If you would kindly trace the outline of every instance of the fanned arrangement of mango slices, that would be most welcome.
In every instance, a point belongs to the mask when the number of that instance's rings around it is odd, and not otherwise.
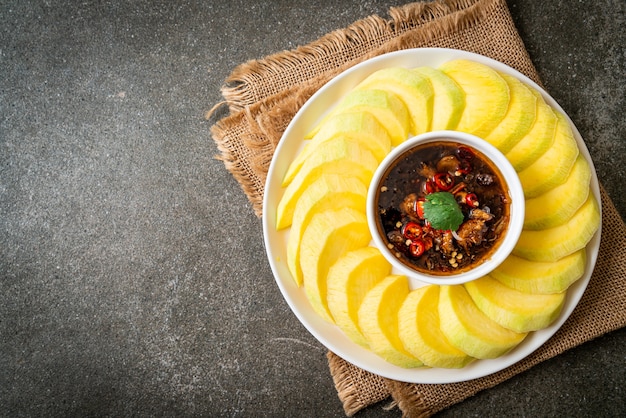
[[[371,350],[392,364],[407,368],[420,367],[461,368],[475,360],[499,357],[520,343],[528,333],[548,327],[560,314],[568,288],[585,272],[585,248],[600,225],[599,206],[590,190],[591,168],[580,152],[567,118],[545,102],[540,93],[515,78],[473,61],[458,58],[439,67],[391,68],[376,71],[350,91],[308,135],[305,147],[290,165],[283,182],[284,193],[277,207],[277,229],[290,228],[287,245],[287,264],[297,285],[302,286],[314,310],[322,317],[339,327],[352,341]],[[434,130],[455,130],[467,132],[483,138],[504,153],[517,171],[525,192],[526,212],[524,230],[511,256],[488,276],[463,285],[431,285],[411,290],[407,277],[392,274],[391,267],[376,247],[369,246],[371,239],[365,215],[367,188],[375,170],[391,149],[413,135]]]

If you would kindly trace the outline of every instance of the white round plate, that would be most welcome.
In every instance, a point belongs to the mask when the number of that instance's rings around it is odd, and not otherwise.
[[[327,322],[316,314],[306,298],[303,288],[297,286],[287,267],[286,246],[288,230],[276,231],[276,209],[283,192],[281,183],[290,163],[303,147],[305,134],[349,91],[368,75],[380,69],[391,67],[402,67],[411,68],[421,66],[437,67],[447,61],[460,58],[474,60],[506,74],[512,75],[541,93],[547,103],[564,114],[563,109],[541,87],[519,72],[499,62],[483,56],[459,50],[432,48],[423,48],[398,51],[379,56],[352,67],[330,81],[314,94],[297,113],[287,128],[277,148],[269,169],[264,192],[263,233],[268,258],[277,283],[285,299],[296,316],[312,335],[331,351],[360,368],[387,378],[406,382],[434,384],[459,382],[479,378],[500,371],[523,359],[542,345],[559,329],[575,308],[588,284],[596,261],[600,242],[600,228],[587,247],[587,263],[584,276],[569,288],[565,304],[558,319],[548,328],[530,333],[523,342],[506,354],[498,358],[489,360],[478,360],[461,369],[424,368],[406,369],[390,364],[370,351],[354,343],[336,326]],[[600,189],[591,157],[578,131],[568,117],[580,150],[592,168],[591,189],[600,205]]]

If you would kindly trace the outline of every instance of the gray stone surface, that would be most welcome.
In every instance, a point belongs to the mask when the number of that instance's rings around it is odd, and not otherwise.
[[[281,297],[266,260],[260,224],[238,185],[219,160],[208,129],[224,111],[205,122],[202,114],[220,100],[220,84],[237,64],[309,42],[328,32],[403,2],[383,1],[144,1],[0,1],[0,416],[343,416],[343,412],[327,369],[325,350],[301,325]],[[626,218],[626,130],[624,80],[626,69],[626,6],[622,0],[580,1],[509,0],[509,5],[519,30],[549,91],[572,117],[587,142],[600,177],[622,215]],[[626,410],[626,331],[620,330],[583,345],[443,412],[442,416],[619,416]],[[385,411],[383,402],[364,411],[358,416],[400,416],[398,410]]]

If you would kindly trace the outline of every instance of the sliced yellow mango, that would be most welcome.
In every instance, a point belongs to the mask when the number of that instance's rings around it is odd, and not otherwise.
[[[523,230],[517,243],[513,250],[513,254],[531,261],[554,262],[585,247],[597,230],[601,222],[599,209],[594,195],[590,193],[587,200],[575,214],[564,224],[551,228],[537,231]]]
[[[506,260],[490,273],[490,276],[505,285],[521,292],[537,294],[548,294],[564,292],[585,273],[586,251],[582,249],[560,259],[554,262],[540,262],[530,261],[510,254]]]
[[[560,225],[568,221],[587,199],[590,191],[591,170],[587,161],[583,155],[579,154],[572,168],[566,181],[562,184],[534,198],[525,200],[525,212],[524,229],[533,230],[545,229]]]
[[[288,168],[281,186],[285,187],[291,182],[301,169],[305,162],[313,156],[317,151],[317,147],[322,144],[333,140],[344,141],[350,141],[363,148],[369,150],[379,163],[389,152],[391,148],[391,140],[389,135],[385,129],[372,114],[364,112],[353,112],[349,113],[339,113],[329,118],[323,125],[320,130],[311,141],[307,142],[302,150],[294,159]]]
[[[409,291],[408,279],[404,276],[396,275],[389,275],[371,289],[366,295],[358,311],[359,326],[372,351],[387,361],[398,366],[408,368],[424,366],[422,362],[406,350],[401,341],[398,334],[398,312]]]
[[[523,170],[537,160],[542,154],[548,150],[554,141],[557,122],[557,118],[555,113],[536,90],[530,89],[537,98],[537,103],[536,116],[533,124],[529,132],[524,136],[505,154],[513,166],[518,172]]]
[[[440,289],[439,308],[440,326],[443,333],[451,344],[470,356],[480,359],[487,359],[496,358],[504,354],[520,343],[527,334],[515,332],[503,327],[485,315],[475,304],[463,285],[442,285]]]
[[[508,84],[496,71],[486,65],[473,61],[462,59],[447,61],[438,68],[455,81],[465,93],[465,107],[458,124],[455,130],[466,132],[484,138],[503,120],[509,107],[510,96]]]
[[[455,81],[439,69],[425,66],[420,66],[413,70],[425,77],[429,78],[433,89],[433,111],[430,130],[455,130],[465,107],[465,93]]]
[[[429,285],[411,291],[400,308],[398,315],[399,321],[399,336],[405,348],[412,354],[423,362],[426,366],[446,368],[462,368],[474,359],[455,347],[451,345],[441,330],[438,310],[439,296],[439,286]]]
[[[411,121],[411,127],[410,132],[414,134],[418,134],[429,131],[432,117],[433,93],[433,89],[429,79],[409,69],[400,67],[391,67],[376,71],[370,75],[355,87],[356,90],[365,90],[369,89],[384,90],[391,92],[403,101],[409,113]]]
[[[314,310],[324,319],[333,322],[327,303],[327,277],[330,267],[346,252],[366,246],[370,242],[371,238],[365,215],[360,211],[346,207],[338,210],[328,210],[314,215],[304,233],[302,239],[300,255],[303,274],[303,281],[305,293]]]
[[[328,306],[336,325],[353,341],[361,346],[368,347],[367,341],[363,335],[358,324],[358,311],[365,296],[372,288],[391,273],[391,266],[377,248],[368,246],[353,250],[343,255],[329,270],[327,281],[327,298]]]
[[[341,113],[350,113],[365,114],[373,116],[387,132],[394,146],[399,144],[408,138],[410,130],[410,123],[409,112],[404,103],[393,92],[377,89],[360,90],[356,89],[349,92],[344,97],[330,113],[310,132],[304,138],[309,139],[314,138],[317,134],[328,122],[328,120]]]
[[[294,179],[287,187],[277,206],[277,229],[285,228],[291,225],[296,204],[306,188],[323,174],[336,174],[359,179],[364,184],[369,184],[374,172],[378,166],[378,162],[369,150],[349,140],[333,140],[319,145],[317,149],[298,172]]]
[[[322,174],[320,178],[315,181],[304,191],[299,200],[294,212],[292,225],[287,240],[287,264],[292,275],[299,287],[302,283],[302,269],[300,263],[300,247],[303,234],[313,216],[317,213],[332,209],[339,209],[345,207],[349,207],[365,213],[367,189],[359,179],[333,174]]]
[[[537,97],[526,85],[516,78],[503,73],[499,73],[509,86],[510,98],[508,109],[503,119],[484,139],[491,144],[498,148],[502,153],[506,153],[529,132],[534,122],[536,114],[536,105]]]
[[[570,125],[565,116],[558,112],[555,112],[557,119],[554,141],[550,148],[545,152],[532,164],[518,173],[524,192],[526,198],[534,198],[563,183],[566,181],[579,153],[579,150]]]
[[[546,328],[557,318],[561,311],[565,298],[565,292],[549,294],[530,294],[519,291],[506,286],[489,276],[485,276],[479,279],[471,281],[465,284],[465,288],[478,308],[489,318],[503,327],[518,333],[525,333]]]

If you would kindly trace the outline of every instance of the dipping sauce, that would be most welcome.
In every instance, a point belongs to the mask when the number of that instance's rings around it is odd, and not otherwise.
[[[378,208],[377,229],[390,251],[408,267],[423,273],[442,276],[457,274],[471,269],[486,260],[497,248],[505,234],[509,223],[511,202],[503,176],[494,164],[479,151],[466,145],[450,141],[436,141],[419,145],[407,151],[393,162],[382,177],[375,200]],[[435,225],[442,225],[434,215],[440,215],[432,207],[442,199],[453,207],[457,218],[456,229],[436,229]]]

